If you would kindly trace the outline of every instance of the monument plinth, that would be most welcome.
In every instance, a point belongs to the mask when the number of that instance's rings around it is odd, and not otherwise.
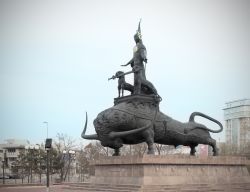
[[[216,186],[236,184],[246,184],[250,185],[250,177],[246,165],[246,158],[242,157],[229,157],[225,156],[215,157],[202,157],[182,155],[160,156],[146,155],[144,156],[129,156],[107,157],[92,162],[92,164],[95,168],[95,173],[90,180],[92,184],[123,185],[134,185],[139,186],[142,188],[152,186],[169,186],[192,185],[193,189],[201,185],[211,185]]]

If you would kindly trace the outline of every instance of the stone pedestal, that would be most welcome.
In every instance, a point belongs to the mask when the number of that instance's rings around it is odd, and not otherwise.
[[[246,158],[242,157],[229,157],[225,156],[213,157],[196,157],[185,155],[182,156],[178,155],[160,156],[147,155],[143,156],[131,156],[109,157],[105,157],[100,160],[92,162],[92,164],[95,168],[95,174],[91,179],[92,184],[126,185],[148,186],[161,185],[189,185],[216,184],[220,185],[224,184],[241,183],[250,183],[250,177],[246,166]]]
[[[114,98],[114,105],[116,105],[120,103],[129,102],[135,102],[150,103],[155,105],[158,106],[162,99],[158,96],[152,95],[136,94],[132,94],[134,95],[125,96],[116,98]]]

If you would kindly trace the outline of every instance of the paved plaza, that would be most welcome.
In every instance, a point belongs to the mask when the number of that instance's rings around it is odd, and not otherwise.
[[[0,187],[0,192],[46,192],[46,186],[12,186],[10,187]],[[50,192],[68,192],[72,190],[64,189],[65,186],[63,185],[54,185],[56,186],[51,186],[50,188]],[[77,190],[73,190],[76,192],[77,192]]]
[[[99,188],[98,190],[83,183],[79,184],[73,183],[72,184],[54,185],[51,186],[49,191],[52,192],[91,192],[89,191],[96,192],[116,192],[120,191],[125,192],[210,192],[208,191],[215,192],[245,192],[250,191],[250,185],[248,184],[235,185],[219,186],[204,186],[194,187],[186,185],[187,186],[166,186],[163,188],[158,188],[161,186],[156,186],[142,189],[138,188],[125,187],[117,186],[116,187],[112,186],[105,186],[104,185],[102,189]],[[24,186],[20,185],[14,186],[1,186],[0,184],[0,192],[47,192],[46,187],[44,186]]]

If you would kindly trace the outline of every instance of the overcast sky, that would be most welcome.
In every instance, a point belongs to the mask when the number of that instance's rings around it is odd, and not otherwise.
[[[117,81],[106,81],[118,70],[130,71],[130,66],[123,68],[119,66],[131,60],[134,43],[133,38],[137,28],[138,22],[142,17],[142,37],[148,53],[148,62],[146,71],[147,79],[154,84],[163,100],[160,106],[162,112],[178,120],[185,122],[193,111],[200,111],[213,117],[224,123],[223,114],[223,109],[225,102],[250,97],[250,1],[246,0],[161,0],[142,1],[94,0],[88,1],[84,0],[58,1],[52,0],[8,1],[0,0],[0,122],[0,142],[10,138],[27,139],[34,143],[41,143],[46,137],[46,125],[42,123],[47,120],[49,127],[49,137],[54,138],[57,133],[64,133],[81,142],[80,136],[85,120],[85,110],[89,115],[89,121],[87,133],[94,133],[93,121],[99,112],[113,105],[113,98],[117,96]],[[198,119],[214,130],[219,128],[214,124]],[[212,136],[217,139],[224,140],[224,133]],[[126,80],[132,83],[132,74]]]

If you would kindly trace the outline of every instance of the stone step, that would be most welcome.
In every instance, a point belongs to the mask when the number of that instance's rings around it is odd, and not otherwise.
[[[129,190],[113,189],[102,189],[96,188],[84,189],[80,188],[82,189],[70,188],[64,188],[65,190],[76,191],[86,192],[90,191],[95,192],[140,192],[137,190],[138,191],[133,190]]]
[[[119,185],[121,184],[117,185],[104,184],[100,184],[84,183],[72,183],[67,185],[70,185],[68,186],[76,187],[80,187],[95,186],[104,187],[108,187],[112,186],[110,187],[127,188],[125,187],[133,188],[137,188],[135,189],[141,188],[141,186],[135,185]]]
[[[104,192],[139,192],[141,187],[140,186],[132,185],[115,185],[101,184],[97,184],[83,183],[75,183],[74,184],[70,184],[68,185],[70,186],[64,187],[64,189],[73,190],[89,191]]]
[[[96,190],[111,191],[118,191],[122,192],[131,191],[140,191],[140,189],[136,189],[130,188],[132,189],[128,188],[124,189],[120,188],[109,188],[108,186],[108,188],[92,187],[85,187],[87,188],[79,187],[74,187],[76,188],[68,187],[64,187],[65,189],[76,190],[89,190],[93,191]]]
[[[217,184],[212,185],[210,184],[200,184],[194,185],[196,184],[178,185],[161,185],[141,186],[143,187],[136,185],[117,185],[101,184],[81,183],[71,183],[64,187],[64,189],[75,191],[88,192],[86,191],[93,192],[239,192],[250,191],[250,183],[234,183],[229,185]]]

